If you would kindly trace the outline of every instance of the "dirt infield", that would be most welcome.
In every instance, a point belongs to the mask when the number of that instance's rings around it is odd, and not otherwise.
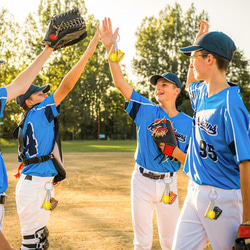
[[[133,231],[131,221],[130,196],[130,179],[134,166],[133,153],[66,153],[64,156],[65,164],[67,168],[67,179],[62,182],[59,186],[55,188],[55,197],[59,202],[58,206],[51,214],[48,226],[50,232],[49,241],[51,250],[126,250],[133,249]],[[15,205],[15,188],[17,180],[14,176],[18,165],[16,159],[16,154],[3,154],[9,177],[9,187],[7,191],[8,199],[5,208],[5,216],[3,226],[3,232],[13,248],[19,249],[21,244],[20,227]],[[186,188],[188,179],[180,170],[178,176],[179,187],[178,187],[180,206],[182,206],[186,192]],[[161,249],[158,240],[156,221],[154,217],[154,232],[153,245],[152,249],[156,250]],[[212,249],[207,245],[206,250]]]

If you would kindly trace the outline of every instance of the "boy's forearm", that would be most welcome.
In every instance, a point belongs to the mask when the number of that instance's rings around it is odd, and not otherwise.
[[[248,160],[249,161],[244,161],[239,164],[240,170],[240,180],[241,190],[243,202],[243,223],[249,221],[250,221],[250,195],[249,197],[250,189],[250,181],[249,183],[250,175],[250,161]]]
[[[41,70],[43,66],[53,51],[53,48],[47,47],[45,47],[45,48],[41,54],[36,58],[30,66],[17,76],[15,80],[10,84],[6,86],[7,93],[7,101],[11,100],[17,96],[18,96],[25,93],[28,89],[38,74]]]
[[[190,66],[188,71],[186,84],[185,86],[185,90],[188,91],[188,89],[191,83],[195,82],[196,80],[194,76],[193,68],[194,67]]]
[[[120,63],[114,62],[109,61],[110,68],[113,80],[116,88],[118,88],[126,99],[127,100],[129,101],[131,97],[133,90],[133,88],[125,81],[123,73],[119,64]]]
[[[182,151],[177,147],[176,147],[173,152],[172,156],[178,160],[180,162],[182,163],[180,164],[184,164],[186,159],[186,153],[185,153]]]
[[[18,84],[22,83],[27,85],[28,87],[30,83],[31,84],[40,71],[47,60],[52,53],[54,48],[46,47],[43,51],[33,62],[30,66],[26,69],[15,79],[13,83],[17,83]]]

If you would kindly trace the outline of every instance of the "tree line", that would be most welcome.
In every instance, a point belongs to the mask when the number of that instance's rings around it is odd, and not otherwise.
[[[38,85],[50,84],[52,93],[56,89],[65,75],[74,65],[78,61],[88,45],[89,41],[94,35],[99,21],[95,19],[94,15],[89,15],[83,0],[41,0],[36,12],[28,15],[22,27],[16,22],[10,12],[3,8],[0,12],[1,38],[0,43],[1,57],[6,63],[0,67],[0,79],[1,87],[11,83],[19,73],[25,69],[43,49],[42,40],[50,18],[55,13],[60,13],[70,9],[72,5],[79,8],[86,21],[88,37],[79,43],[55,52],[46,64],[34,82]],[[96,51],[86,66],[83,73],[75,87],[61,104],[61,113],[59,117],[61,135],[63,140],[81,139],[79,140],[98,139],[98,134],[104,134],[107,139],[136,139],[135,125],[128,115],[124,111],[124,97],[114,87],[107,60],[105,58],[105,50],[100,42]],[[179,48],[190,45],[195,37],[200,18],[209,22],[208,14],[204,11],[197,13],[194,4],[184,13],[177,2],[174,6],[167,5],[157,16],[145,17],[136,32],[137,40],[135,45],[136,53],[132,61],[133,72],[139,80],[135,82],[129,81],[125,65],[123,71],[128,82],[139,92],[155,102],[154,87],[149,84],[149,77],[154,74],[162,73],[169,71],[176,73],[185,85],[189,61],[188,57],[179,52]],[[237,50],[228,72],[228,81],[239,84],[246,107],[250,110],[249,71],[248,61],[245,57],[243,51]],[[2,136],[11,138],[13,131],[20,119],[21,110],[13,100],[7,103],[4,112],[4,117],[0,126]],[[178,108],[192,116],[192,111],[189,99],[183,88],[182,93],[177,101]]]

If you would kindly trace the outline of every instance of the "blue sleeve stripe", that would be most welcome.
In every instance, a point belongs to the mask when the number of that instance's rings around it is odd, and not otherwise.
[[[45,111],[45,115],[49,123],[53,120],[54,120],[54,116],[52,110],[51,111],[51,106],[46,106]]]
[[[234,157],[236,154],[235,144],[233,140],[229,145],[229,147]]]
[[[137,114],[140,108],[141,104],[136,102],[134,102],[131,109],[129,113],[129,115],[134,121],[135,119]]]
[[[236,137],[235,134],[235,130],[232,118],[230,113],[229,104],[229,96],[230,92],[228,90],[227,92],[227,108],[229,116],[232,126],[233,134],[234,138],[233,145],[237,161],[237,162],[241,161],[239,160],[239,156],[237,152],[237,147],[235,147],[235,143],[237,145]],[[231,143],[232,145],[232,141],[229,146],[231,145],[230,150],[231,148],[232,154],[233,152],[231,147],[232,147]]]

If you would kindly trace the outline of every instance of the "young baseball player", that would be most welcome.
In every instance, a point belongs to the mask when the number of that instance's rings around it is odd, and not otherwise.
[[[190,66],[187,85],[194,113],[192,127],[192,134],[184,168],[184,172],[190,178],[187,195],[178,222],[173,245],[173,249],[203,249],[208,238],[213,249],[232,249],[239,225],[250,220],[250,200],[249,196],[250,188],[250,146],[249,115],[241,97],[239,87],[226,81],[226,70],[233,56],[236,46],[230,37],[221,32],[208,32],[208,25],[202,21],[195,43],[191,46],[179,49],[190,58]]]
[[[134,121],[137,127],[137,149],[135,153],[135,168],[132,175],[131,186],[132,219],[134,232],[134,249],[151,249],[153,232],[152,222],[154,209],[156,210],[160,242],[162,249],[171,249],[179,209],[177,193],[177,177],[176,173],[185,160],[185,156],[191,131],[191,118],[180,111],[176,109],[176,99],[180,93],[182,85],[180,80],[175,74],[167,72],[161,75],[153,75],[150,79],[151,84],[155,85],[155,94],[158,100],[159,104],[155,104],[135,91],[124,79],[119,63],[112,61],[109,57],[109,63],[112,75],[115,85],[121,92],[127,101],[126,106],[126,111]],[[151,129],[156,120],[162,121],[168,118],[172,123],[176,134],[178,147],[174,150],[172,156],[159,156],[159,151],[154,142]],[[118,32],[118,28],[113,35],[111,19],[104,18],[102,30],[98,27],[99,34],[108,54],[112,48],[112,43],[116,39]]]
[[[19,217],[21,228],[21,234],[23,238],[21,249],[48,249],[48,230],[46,226],[49,219],[50,211],[50,198],[54,195],[53,180],[58,173],[51,159],[46,157],[51,152],[55,136],[54,125],[55,127],[54,119],[60,114],[60,104],[67,95],[72,89],[81,75],[88,60],[93,54],[96,48],[99,39],[97,31],[87,49],[77,64],[68,72],[55,92],[48,97],[46,93],[50,90],[50,85],[39,87],[33,83],[25,94],[17,97],[17,103],[25,110],[29,110],[26,116],[23,128],[23,145],[22,160],[26,163],[16,187],[16,192],[17,212]]]
[[[10,84],[0,89],[0,117],[3,118],[3,112],[6,102],[13,99],[21,94],[25,93],[35,78],[42,68],[44,64],[47,60],[53,51],[53,49],[46,46],[43,51],[33,62],[28,68],[18,75],[14,81]],[[5,193],[8,187],[8,179],[6,170],[3,158],[1,152],[0,153],[0,209],[0,231],[2,231],[2,227],[4,215],[4,206],[6,199],[7,195]],[[0,249],[4,243],[4,237],[5,236],[1,235],[2,239],[0,242]],[[0,65],[4,63],[3,61],[0,61]],[[6,247],[7,250],[7,244]]]

